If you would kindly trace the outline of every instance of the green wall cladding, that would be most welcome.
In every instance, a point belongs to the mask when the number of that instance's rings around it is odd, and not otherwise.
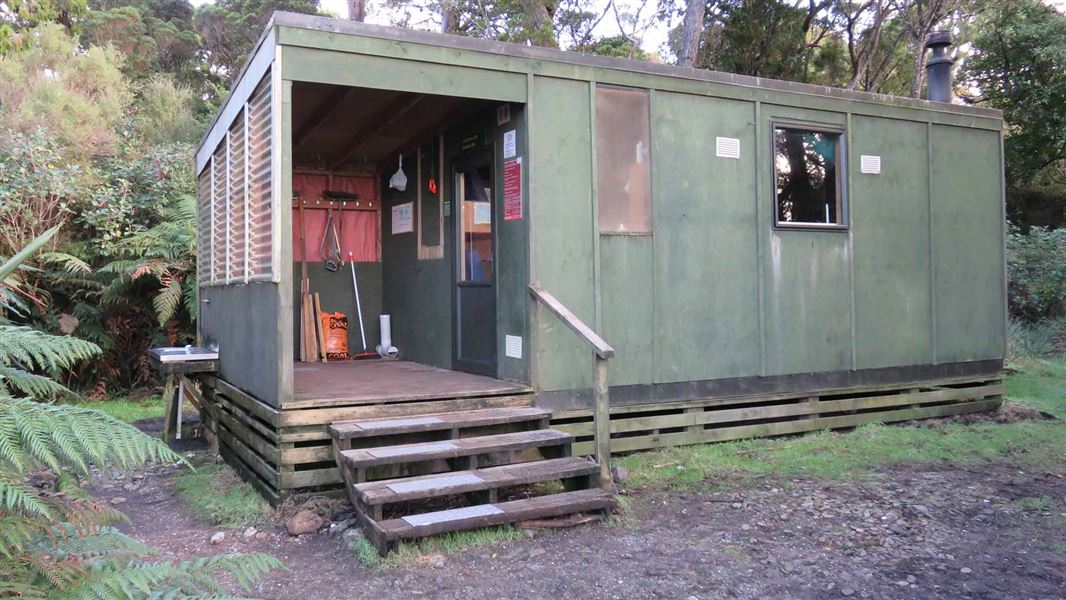
[[[279,347],[284,339],[281,314],[287,307],[282,304],[279,286],[268,282],[255,282],[247,284],[201,287],[199,293],[201,301],[198,330],[205,343],[212,337],[218,344],[220,361],[219,376],[271,406],[277,407],[282,399],[280,364],[277,359],[280,353]],[[280,324],[278,330],[273,327],[274,323]],[[248,316],[255,315],[255,320]]]
[[[354,354],[363,350],[351,274],[351,266],[347,263],[336,272],[326,270],[323,262],[312,262],[307,265],[310,288],[313,293],[318,293],[322,310],[329,313],[341,312],[349,321],[348,338],[349,352]],[[382,313],[382,273],[381,262],[357,262],[355,266],[359,286],[360,298],[368,350],[372,351],[380,341],[379,317]],[[293,344],[299,349],[300,305],[300,286],[293,286]],[[295,262],[292,267],[296,276],[300,277],[301,269],[300,262]]]
[[[600,236],[593,226],[595,196],[589,89],[585,83],[538,77],[532,89],[533,277],[600,332],[617,352],[609,364],[611,385],[649,384],[957,362],[1003,358],[1004,322],[999,132],[656,90],[651,92],[652,235]],[[844,128],[849,226],[842,230],[780,229],[773,225],[774,188],[772,130],[775,122]],[[587,389],[591,383],[591,355],[552,315],[536,310],[535,382],[543,390]],[[716,158],[715,137],[739,138],[741,159]],[[860,155],[881,156],[882,174],[860,174]]]
[[[655,324],[645,334],[655,340],[655,382],[668,382],[744,376],[759,372],[758,303],[754,160],[750,158],[755,145],[754,104],[658,91],[651,100],[654,238],[654,278],[624,296],[605,289],[603,297],[625,301],[643,290],[654,290]],[[716,136],[740,138],[742,160],[714,158]]]
[[[1005,326],[1003,247],[998,243],[1004,235],[999,137],[991,132],[936,125],[931,130],[932,184],[932,221],[936,308],[936,361],[941,362],[963,361],[1002,357],[1004,352]]]
[[[855,324],[856,368],[869,368],[928,363],[932,361],[932,332],[927,132],[927,125],[922,123],[854,116],[850,132],[852,164],[857,165],[861,155],[882,156],[882,171],[880,175],[861,174],[858,168],[852,169],[851,185],[855,291]]]
[[[450,259],[453,249],[451,236],[445,236],[444,257],[440,259],[418,260],[417,232],[391,235],[391,210],[395,205],[416,201],[419,184],[422,188],[423,200],[428,193],[427,182],[430,171],[433,149],[428,145],[423,148],[421,182],[418,177],[416,152],[405,153],[404,163],[409,182],[403,193],[388,187],[388,180],[396,169],[385,169],[381,178],[382,196],[382,295],[381,312],[390,314],[393,343],[399,349],[401,358],[449,369],[452,365],[452,267]],[[445,184],[445,199],[452,186]],[[450,227],[451,219],[445,218],[445,228]]]
[[[535,228],[531,246],[531,279],[553,294],[582,320],[595,327],[596,308],[593,284],[594,220],[592,202],[593,170],[591,158],[591,99],[589,83],[562,79],[536,77],[531,92],[529,123],[530,183],[530,217]],[[565,325],[538,303],[533,314],[533,375],[535,383],[545,390],[583,388],[591,386],[592,353]]]

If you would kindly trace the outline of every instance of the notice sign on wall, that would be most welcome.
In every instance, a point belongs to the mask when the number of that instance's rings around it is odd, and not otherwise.
[[[407,202],[392,207],[391,218],[391,232],[393,235],[405,233],[410,233],[414,231],[413,206],[413,202]]]
[[[522,159],[520,157],[504,160],[503,189],[504,221],[518,220],[522,219]]]

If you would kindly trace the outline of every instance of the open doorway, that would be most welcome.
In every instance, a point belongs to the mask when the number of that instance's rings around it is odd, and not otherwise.
[[[494,148],[498,104],[482,100],[405,92],[294,82],[292,96],[293,281],[294,299],[294,398],[335,394],[350,397],[357,390],[375,402],[387,397],[421,397],[443,389],[457,395],[457,387],[483,393],[505,393],[523,388],[497,381],[497,282],[498,273],[496,212],[499,202]],[[300,351],[310,337],[319,345],[345,325],[347,353],[326,351],[327,365]],[[391,345],[397,348],[398,360],[375,358],[382,341],[381,315],[390,315]],[[310,302],[310,321],[302,312]],[[350,360],[359,354],[367,360]]]

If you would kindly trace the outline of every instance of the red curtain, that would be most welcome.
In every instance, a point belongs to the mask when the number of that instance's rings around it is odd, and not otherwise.
[[[347,261],[349,251],[356,262],[376,262],[380,260],[380,214],[376,194],[375,180],[371,177],[333,176],[294,173],[292,187],[303,201],[321,198],[325,190],[358,194],[361,199],[374,202],[375,210],[355,210],[333,211],[336,228],[341,242],[342,256]],[[307,258],[308,262],[322,262],[321,246],[327,217],[327,210],[305,208],[304,212]],[[299,212],[294,208],[292,218],[294,261],[302,261],[303,249],[300,239],[300,227]]]

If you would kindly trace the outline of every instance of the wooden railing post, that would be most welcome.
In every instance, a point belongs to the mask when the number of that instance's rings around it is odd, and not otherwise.
[[[610,470],[610,421],[607,359],[597,355],[596,359],[594,391],[594,422],[596,459],[600,468],[600,487],[613,493],[613,482]]]
[[[594,331],[550,293],[535,284],[530,284],[529,289],[532,296],[546,307],[566,325],[583,341],[593,348],[595,356],[595,368],[593,388],[593,406],[595,449],[595,456],[600,468],[600,486],[604,489],[613,492],[613,482],[610,470],[610,423],[608,373],[607,362],[614,354],[614,349]]]

